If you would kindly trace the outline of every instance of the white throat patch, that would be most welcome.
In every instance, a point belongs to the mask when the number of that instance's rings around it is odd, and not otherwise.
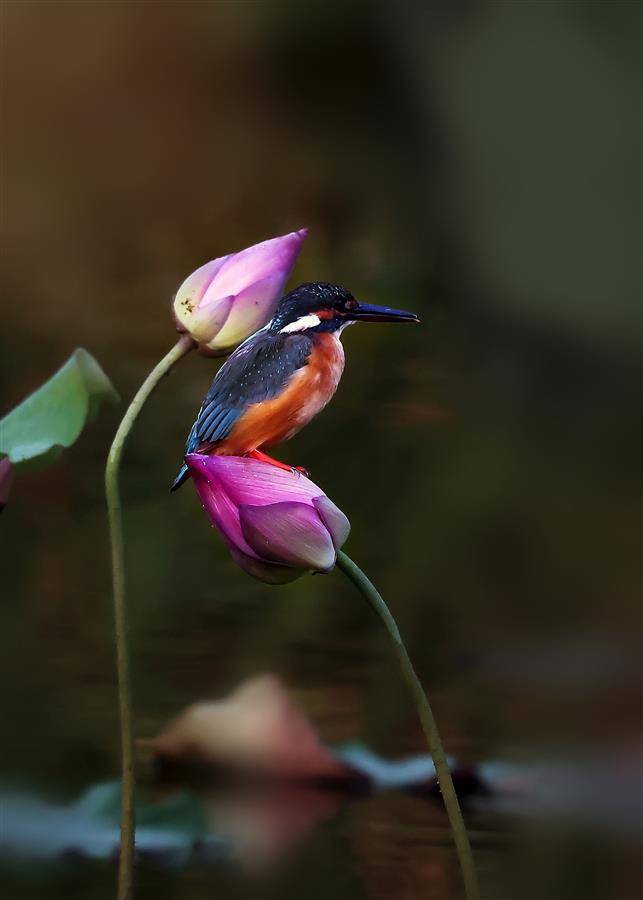
[[[313,328],[319,325],[321,321],[317,315],[313,314],[308,314],[287,325],[280,329],[280,333],[285,333],[298,332]]]

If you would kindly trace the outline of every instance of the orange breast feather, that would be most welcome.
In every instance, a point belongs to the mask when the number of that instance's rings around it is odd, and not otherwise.
[[[274,399],[251,405],[236,423],[228,436],[213,448],[214,454],[229,455],[241,455],[256,449],[267,448],[290,438],[308,423],[329,401],[335,393],[344,368],[344,353],[340,340],[333,334],[323,333],[315,336],[315,343],[307,364],[295,372],[281,394]]]

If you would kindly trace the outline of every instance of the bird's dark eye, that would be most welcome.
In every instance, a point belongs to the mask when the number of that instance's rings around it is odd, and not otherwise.
[[[349,310],[353,310],[357,308],[358,307],[358,303],[356,299],[352,297],[345,301],[345,309]]]

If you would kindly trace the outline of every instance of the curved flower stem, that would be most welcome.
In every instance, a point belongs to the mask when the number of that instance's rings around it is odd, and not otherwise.
[[[118,484],[118,476],[124,444],[133,425],[144,404],[157,385],[183,355],[188,353],[195,345],[189,335],[182,335],[176,344],[155,367],[142,384],[127,410],[118,428],[109,453],[105,473],[105,482],[111,545],[116,654],[119,702],[122,772],[121,813],[121,829],[118,886],[117,900],[131,900],[133,893],[134,838],[135,825],[134,804],[135,777],[131,701],[125,596],[124,551],[121,508]]]
[[[403,675],[414,699],[435,767],[437,777],[453,836],[465,886],[467,900],[479,900],[479,888],[470,843],[436,723],[427,697],[410,660],[396,623],[387,605],[375,587],[358,566],[343,551],[337,553],[337,565],[364,596],[371,607],[379,616],[391,637]]]

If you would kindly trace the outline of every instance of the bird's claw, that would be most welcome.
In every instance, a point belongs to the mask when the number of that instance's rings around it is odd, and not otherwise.
[[[307,477],[311,476],[310,475],[309,471],[305,468],[301,466],[292,466],[291,469],[292,473],[297,475],[299,477],[303,476]]]

